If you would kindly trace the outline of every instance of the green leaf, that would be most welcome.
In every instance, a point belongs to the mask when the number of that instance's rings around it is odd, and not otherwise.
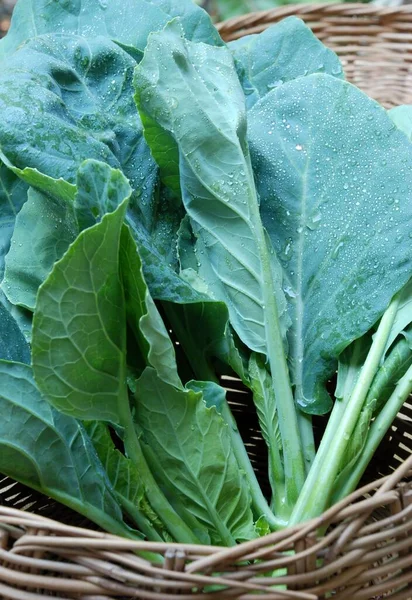
[[[106,163],[90,159],[83,162],[80,166],[77,172],[76,185],[76,195],[74,201],[74,207],[80,230],[92,226],[103,218],[105,214],[115,211],[125,198],[130,198],[132,190],[127,180],[121,171],[116,169],[111,169]]]
[[[87,158],[96,159],[123,171],[135,192],[135,202],[139,201],[142,207],[149,208],[153,190],[157,180],[157,170],[142,134],[142,126],[133,99],[132,77],[136,62],[115,44],[104,38],[84,38],[72,35],[46,35],[30,41],[8,58],[0,77],[0,110],[5,116],[0,125],[0,143],[2,153],[12,166],[20,170],[17,174],[23,178],[25,168],[30,168],[49,178],[66,180],[65,186],[75,183],[78,167]],[[53,189],[43,189],[32,179],[27,183],[53,195]]]
[[[104,420],[120,424],[119,405],[125,399],[125,304],[119,270],[119,251],[121,231],[127,205],[126,199],[115,211],[104,216],[101,222],[81,233],[60,261],[56,263],[50,275],[39,289],[33,323],[33,341],[32,346],[34,374],[39,388],[55,407],[66,413],[87,420]]]
[[[44,174],[34,168],[27,167],[20,169],[12,164],[4,154],[4,153],[0,151],[0,156],[6,166],[20,179],[27,184],[47,194],[50,194],[59,198],[63,201],[70,203],[74,200],[76,189],[75,185],[69,183],[61,178],[57,179]]]
[[[85,422],[85,428],[113,487],[114,493],[123,509],[135,522],[141,531],[152,541],[165,541],[155,529],[159,528],[164,536],[163,525],[146,500],[144,486],[135,464],[116,448],[112,440],[108,426],[100,422]]]
[[[147,368],[137,382],[136,395],[136,419],[142,430],[142,444],[147,444],[159,460],[169,488],[173,489],[175,494],[183,500],[185,505],[199,522],[206,525],[210,533],[213,543],[232,545],[236,541],[241,541],[255,537],[249,491],[242,472],[239,469],[231,447],[228,427],[214,407],[207,408],[201,392],[179,390],[161,381],[153,369]]]
[[[16,217],[27,198],[27,190],[28,186],[17,177],[2,163],[0,163],[0,280],[3,278],[5,257],[9,250],[11,238],[13,233]]]
[[[178,23],[173,21],[162,33],[151,35],[144,58],[136,70],[136,97],[140,112],[154,120],[154,114],[160,128],[169,132],[179,147],[181,180],[184,184],[183,199],[186,210],[192,220],[195,233],[199,238],[199,271],[209,285],[209,289],[216,299],[225,301],[228,306],[232,324],[242,340],[255,350],[266,353],[263,277],[260,254],[265,253],[269,262],[269,252],[264,241],[258,240],[260,219],[257,213],[257,201],[245,138],[245,116],[243,95],[237,79],[230,53],[224,48],[207,47],[185,41]],[[231,229],[236,235],[230,235],[226,225],[231,218]],[[233,274],[241,270],[242,276],[235,279]],[[229,111],[225,103],[230,99],[232,104]],[[170,168],[176,169],[173,156]],[[206,59],[208,71],[204,66]]]
[[[231,367],[237,372],[242,369],[230,341],[232,337],[228,325],[229,314],[226,305],[222,302],[207,302],[183,303],[182,304],[162,303],[172,329],[182,347],[196,377],[200,379],[209,379],[213,378],[214,371],[212,363],[213,359],[218,358]]]
[[[408,327],[412,321],[412,280],[409,280],[399,294],[399,306],[390,332],[382,360],[384,360],[389,349],[399,334],[403,332]]]
[[[284,472],[282,454],[282,442],[280,432],[275,400],[271,378],[266,368],[263,356],[252,353],[249,363],[248,370],[248,374],[250,378],[250,387],[253,393],[253,398],[257,411],[259,422],[263,437],[268,447],[269,461],[269,478],[272,490],[274,501],[275,514],[279,517],[282,513],[283,504],[285,500],[284,482]]]
[[[0,305],[2,305],[13,318],[16,322],[20,330],[23,335],[25,340],[30,344],[31,340],[32,323],[32,319],[33,315],[30,311],[14,305],[9,302],[4,292],[0,286]]]
[[[86,516],[108,531],[128,537],[136,537],[136,533],[129,529],[123,522],[122,513],[105,472],[84,429],[77,421],[54,410],[41,395],[35,385],[30,367],[20,364],[0,361],[0,409],[2,417],[0,421],[0,468],[1,472],[59,501]]]
[[[339,357],[337,379],[335,397],[342,400],[349,401],[351,395],[359,376],[371,345],[371,339],[369,333],[354,341],[354,342],[344,350]]]
[[[142,264],[137,248],[128,228],[124,228],[122,232],[120,251],[120,260],[125,296],[127,318],[137,340],[142,354],[146,360],[146,364],[154,367],[159,377],[164,381],[178,388],[183,387],[177,372],[176,358],[174,348],[167,331],[154,302],[150,295],[143,275]]]
[[[412,221],[412,213],[408,190],[412,187],[412,148],[405,136],[396,129],[382,108],[352,85],[327,75],[315,74],[289,82],[269,93],[249,111],[248,127],[252,158],[261,205],[262,218],[283,266],[285,290],[288,296],[292,326],[289,337],[290,365],[298,403],[308,413],[325,413],[332,403],[323,385],[335,369],[337,357],[351,341],[363,335],[381,316],[393,296],[410,278],[412,253],[408,242]]]
[[[72,206],[66,202],[58,200],[30,188],[28,194],[28,199],[17,216],[10,250],[6,257],[6,267],[2,287],[8,298],[12,303],[34,311],[38,289],[50,272],[56,260],[62,256],[70,244],[76,237],[78,230]]]
[[[379,369],[375,377],[368,393],[367,401],[376,400],[377,402],[374,410],[375,414],[380,411],[393,392],[398,382],[404,375],[412,363],[411,332],[411,326],[403,333],[405,337],[398,340],[388,354],[385,360]]]
[[[412,141],[412,106],[408,105],[403,105],[396,107],[389,110],[388,114],[397,127],[406,134],[409,140]]]
[[[30,364],[30,348],[25,338],[16,321],[4,305],[0,302],[0,359],[4,360],[13,361]]]
[[[167,131],[174,139],[179,148],[180,178],[185,209],[190,218],[197,241],[198,273],[204,280],[212,297],[227,304],[231,324],[242,341],[251,349],[266,355],[270,364],[278,403],[283,441],[288,436],[292,438],[286,476],[290,484],[291,498],[297,495],[299,487],[303,484],[304,468],[300,445],[298,427],[287,370],[283,340],[287,328],[286,303],[281,285],[280,268],[261,223],[258,202],[246,139],[246,119],[244,98],[229,51],[225,48],[216,48],[186,41],[178,22],[171,22],[162,33],[151,36],[142,61],[135,70],[136,99],[140,112],[157,122],[161,131]],[[175,169],[174,157],[170,168]]]
[[[176,17],[179,17],[186,38],[195,42],[202,42],[217,46],[222,46],[224,44],[206,11],[197,6],[192,0],[150,0],[151,4],[159,7],[167,16],[167,22]]]
[[[63,2],[50,2],[50,0],[19,0],[15,8],[10,28],[6,36],[0,43],[0,57],[4,58],[14,52],[24,42],[31,38],[50,33],[62,33],[92,37],[103,36],[117,42],[131,52],[137,58],[141,57],[150,32],[162,29],[172,17],[180,16],[187,38],[213,43],[218,45],[222,43],[207,14],[189,0],[129,0],[125,2],[121,0],[67,0]]]
[[[314,73],[325,73],[342,78],[344,77],[340,60],[334,52],[323,45],[302,20],[292,16],[285,19],[261,33],[244,37],[229,44],[237,65],[246,77],[248,87],[245,91],[248,108],[252,107],[259,99],[267,94],[270,90],[296,78]]]

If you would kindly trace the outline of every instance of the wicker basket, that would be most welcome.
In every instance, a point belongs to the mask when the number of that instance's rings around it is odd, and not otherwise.
[[[405,405],[381,445],[362,482],[362,488],[315,520],[230,549],[202,546],[133,542],[102,533],[83,518],[55,502],[6,478],[0,479],[0,599],[35,600],[48,597],[67,599],[100,600],[137,598],[151,600],[219,599],[306,600],[327,599],[376,600],[389,597],[393,600],[412,600],[412,406]],[[326,5],[289,6],[234,19],[218,25],[222,36],[228,40],[260,31],[288,15],[300,15],[321,39],[341,55],[348,79],[386,106],[412,102],[412,6],[396,8],[379,8],[362,5]],[[246,394],[235,382],[231,382],[228,398],[263,488],[267,479],[266,449],[260,436],[255,413]],[[139,551],[151,551],[164,556],[163,566],[149,560]],[[321,432],[325,423],[319,417],[318,427]]]

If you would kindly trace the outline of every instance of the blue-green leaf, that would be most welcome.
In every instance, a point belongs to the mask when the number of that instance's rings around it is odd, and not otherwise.
[[[52,197],[30,188],[28,194],[28,199],[17,216],[10,250],[6,257],[6,267],[2,287],[10,302],[33,311],[36,301],[37,291],[52,269],[54,262],[62,256],[70,244],[76,237],[78,230],[73,208],[69,203]]]
[[[27,192],[28,186],[22,181],[9,169],[2,163],[0,163],[0,282],[3,277],[4,271],[4,263],[5,257],[9,250],[11,238],[14,230],[16,217],[27,198]]]
[[[150,32],[162,29],[171,18],[180,16],[187,38],[220,45],[222,42],[207,13],[188,0],[114,0],[67,0],[63,2],[46,0],[19,0],[14,10],[10,28],[6,36],[0,43],[0,58],[5,58],[11,54],[26,41],[37,36],[50,33],[62,33],[92,37],[103,36],[118,43],[125,48],[136,58],[140,58],[147,42],[147,38]]]
[[[249,139],[257,186],[261,201],[261,215],[283,267],[285,291],[288,297],[292,324],[289,337],[290,367],[299,405],[308,412],[323,413],[330,409],[331,401],[323,385],[335,369],[337,357],[348,344],[368,331],[383,313],[393,296],[409,279],[412,267],[412,249],[408,241],[412,223],[412,204],[410,200],[412,185],[412,147],[403,134],[397,130],[383,109],[352,85],[331,76],[315,74],[289,82],[270,92],[249,111]]]
[[[338,77],[343,78],[342,66],[338,57],[333,51],[324,46],[303,21],[295,17],[288,17],[261,33],[243,37],[229,44],[235,58],[238,69],[242,77],[246,77],[247,85],[245,90],[248,109],[272,89],[291,80],[314,73],[325,73]]]

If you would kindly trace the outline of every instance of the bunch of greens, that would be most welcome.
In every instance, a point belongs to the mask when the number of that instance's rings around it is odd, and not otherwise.
[[[225,46],[206,13],[189,0],[19,0],[8,36],[0,42],[0,271],[1,283],[0,324],[0,471],[72,507],[111,532],[157,540],[230,545],[312,517],[355,488],[367,464],[412,387],[412,196],[411,112],[405,106],[390,114],[344,79],[340,62],[298,19],[290,18],[263,33]],[[268,453],[272,499],[264,498],[220,382],[222,375],[239,377],[253,398]],[[332,412],[316,454],[311,416]],[[330,397],[325,384],[338,371],[335,398]]]

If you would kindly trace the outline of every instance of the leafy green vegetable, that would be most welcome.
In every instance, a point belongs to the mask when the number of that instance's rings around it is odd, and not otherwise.
[[[225,48],[215,48],[186,42],[179,24],[172,21],[161,34],[151,36],[144,58],[136,70],[136,99],[141,113],[149,116],[153,122],[155,114],[162,130],[166,131],[179,150],[180,175],[182,184],[183,201],[198,240],[197,249],[200,275],[207,283],[211,295],[227,304],[232,325],[244,343],[252,349],[267,356],[275,383],[281,434],[284,440],[289,436],[293,441],[285,458],[290,504],[296,498],[304,477],[304,467],[299,438],[298,425],[289,383],[282,338],[286,328],[285,320],[281,318],[285,308],[285,300],[279,284],[278,266],[260,220],[259,208],[245,135],[246,129],[243,95],[234,71],[231,56]],[[231,112],[223,107],[228,98],[232,100]],[[172,154],[171,170],[175,172],[175,158]],[[229,220],[231,225],[231,236],[226,226]],[[200,121],[203,128],[196,128]],[[149,143],[156,139],[151,135]]]
[[[330,409],[331,401],[323,385],[336,367],[336,358],[349,343],[367,331],[382,314],[394,293],[407,282],[411,271],[411,255],[407,241],[412,222],[410,203],[406,192],[412,164],[411,146],[402,134],[396,130],[383,109],[350,84],[327,75],[310,75],[285,84],[266,95],[249,113],[249,139],[263,221],[283,266],[284,290],[289,297],[292,325],[289,333],[290,365],[297,401],[304,410],[313,413],[324,413]]]
[[[246,76],[247,84],[245,88],[247,106],[251,107],[274,88],[296,78],[314,73],[324,73],[342,78],[343,72],[339,59],[336,54],[322,44],[302,21],[295,17],[288,17],[279,23],[267,29],[262,33],[243,37],[229,44],[237,64],[240,74]]]
[[[236,541],[243,541],[254,537],[254,533],[249,491],[243,474],[239,469],[231,445],[227,426],[214,407],[207,407],[200,392],[189,390],[179,390],[161,381],[153,369],[147,368],[137,382],[136,397],[136,419],[143,431],[143,444],[147,443],[151,450],[155,455],[169,484],[184,501],[189,510],[201,523],[205,523],[212,539],[212,543],[231,545]]]
[[[0,470],[81,512],[109,531],[157,542],[232,545],[313,517],[354,489],[380,441],[412,388],[411,235],[412,154],[409,106],[386,111],[344,80],[338,56],[323,46],[302,22],[291,17],[263,33],[225,45],[205,12],[189,0],[64,0],[19,0],[8,35],[0,43],[0,357]],[[249,389],[267,451],[271,498],[265,498],[230,406],[233,376]],[[316,450],[311,416],[332,410],[319,446]],[[325,386],[337,368],[338,378],[334,397]]]
[[[0,361],[0,402],[2,417],[0,424],[0,468],[2,472],[53,497],[95,521],[108,530],[129,537],[134,535],[123,522],[122,514],[104,470],[82,426],[74,419],[66,416],[51,408],[36,388],[30,367],[22,364]]]

